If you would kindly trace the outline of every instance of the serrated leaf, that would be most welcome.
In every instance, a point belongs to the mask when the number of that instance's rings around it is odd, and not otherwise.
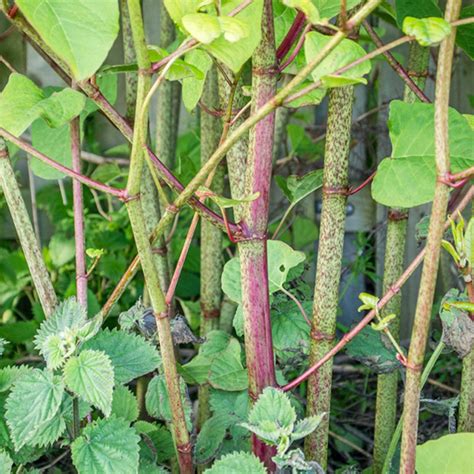
[[[323,414],[307,417],[297,422],[295,426],[291,436],[291,440],[293,441],[304,438],[310,434],[318,427],[322,420],[326,415],[324,412]]]
[[[33,369],[27,366],[8,366],[0,369],[0,392],[8,391],[17,380],[24,375],[28,376],[32,371]]]
[[[250,453],[244,452],[234,452],[234,453],[224,456],[214,463],[212,467],[203,471],[207,474],[235,474],[240,473],[265,474],[266,470],[264,466],[256,456]]]
[[[240,345],[238,341],[234,339],[234,343],[230,344],[228,348],[219,354],[212,362],[209,373],[209,383],[214,388],[229,391],[240,391],[246,389],[248,386],[248,378],[247,371],[242,365],[240,357]]]
[[[119,417],[124,419],[130,423],[137,420],[139,413],[138,402],[135,396],[126,386],[118,385],[115,389],[113,393],[112,406],[112,414],[119,418]]]
[[[154,417],[168,422],[172,422],[172,416],[168,392],[165,379],[163,375],[157,375],[149,382],[147,390],[145,400],[146,409],[149,414]],[[180,379],[180,389],[182,402],[186,416],[186,420],[188,427],[192,427],[191,420],[191,404],[187,394],[187,389],[186,385],[182,379]]]
[[[171,433],[165,426],[139,420],[133,424],[136,431],[150,443],[152,443],[154,450],[151,454],[153,460],[155,460],[160,463],[169,460],[175,456],[175,449]],[[147,443],[141,442],[142,447],[145,445],[151,451]]]
[[[365,61],[351,69],[339,75],[335,76],[334,74],[337,70],[362,57],[366,54],[365,50],[355,42],[345,38],[312,72],[312,77],[315,82],[321,80],[324,87],[341,87],[349,84],[366,83],[362,76],[369,73],[371,69],[370,61]],[[311,32],[306,35],[305,44],[305,55],[307,63],[311,62],[332,39],[328,36],[315,32]]]
[[[58,411],[53,418],[43,425],[37,432],[34,438],[30,443],[32,446],[36,446],[42,448],[50,446],[59,439],[66,429],[66,424],[65,420],[60,411]]]
[[[419,474],[448,474],[452,473],[465,474],[472,472],[472,456],[466,454],[474,452],[474,433],[458,433],[446,435],[436,440],[429,441],[416,447],[416,472]]]
[[[443,19],[433,17],[420,19],[411,17],[406,17],[403,22],[403,32],[410,36],[414,36],[417,42],[422,46],[429,46],[438,44],[451,33],[451,25]]]
[[[53,376],[51,372],[44,370],[35,369],[25,377],[20,377],[15,383],[7,399],[6,406],[6,419],[16,450],[27,444],[30,444],[52,419],[59,410],[64,392],[64,385],[60,377]]]
[[[197,463],[201,464],[209,462],[217,453],[224,439],[227,430],[235,421],[232,416],[225,413],[220,413],[214,415],[205,421],[198,435],[194,451],[195,458]]]
[[[213,413],[215,414],[220,413],[224,413],[232,415],[241,420],[246,420],[250,409],[250,401],[247,389],[240,392],[231,392],[213,389],[211,389],[209,403]]]
[[[64,368],[64,380],[67,387],[77,395],[98,408],[107,416],[110,415],[112,407],[112,396],[114,385],[114,370],[109,357],[103,352],[95,350],[84,350],[76,357],[72,357],[66,364]]]
[[[10,474],[12,471],[13,466],[13,462],[11,458],[8,453],[4,450],[0,448],[0,474]]]
[[[48,46],[63,60],[68,64],[76,80],[83,80],[93,75],[99,68],[105,59],[119,32],[119,9],[117,0],[106,0],[100,3],[100,9],[95,0],[76,0],[73,4],[59,0],[45,0],[39,3],[35,0],[19,0],[17,3],[22,13]]]
[[[136,378],[153,371],[160,365],[161,359],[159,354],[155,347],[148,342],[143,337],[122,331],[105,329],[88,341],[83,344],[83,349],[91,349],[104,352],[110,359],[114,368],[116,382],[124,384],[129,382]]]
[[[139,443],[140,439],[135,430],[129,426],[128,422],[119,418],[112,417],[108,419],[100,419],[86,426],[83,430],[81,435],[71,444],[72,457],[74,465],[80,474],[132,474],[138,472],[139,454]]]

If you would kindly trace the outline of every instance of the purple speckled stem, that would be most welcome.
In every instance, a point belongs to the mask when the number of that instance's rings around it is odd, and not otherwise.
[[[84,210],[83,205],[83,195],[81,182],[74,178],[72,182],[73,192],[73,201],[74,231],[76,256],[76,289],[78,302],[83,306],[87,306],[87,276],[85,256]],[[80,142],[80,129],[79,118],[74,118],[70,124],[71,143],[72,165],[72,169],[79,174],[81,173]]]
[[[242,294],[246,356],[249,380],[249,395],[254,401],[266,386],[275,386],[275,374],[271,330],[267,262],[267,232],[269,201],[269,192],[272,170],[274,123],[274,110],[255,125],[250,134],[245,194],[260,192],[259,198],[247,204],[243,210],[242,221],[243,227],[248,230],[249,239],[239,242],[242,282]],[[262,19],[262,39],[253,56],[252,105],[253,112],[265,104],[275,95],[277,75],[273,22],[272,0],[265,0]],[[275,469],[270,457],[275,453],[273,449],[254,437],[253,442],[253,451],[266,465],[271,470]]]

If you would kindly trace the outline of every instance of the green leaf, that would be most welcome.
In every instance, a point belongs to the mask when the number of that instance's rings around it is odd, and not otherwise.
[[[467,474],[472,473],[472,457],[469,453],[474,453],[474,433],[457,433],[444,436],[436,440],[432,440],[416,447],[416,470],[418,474],[447,474],[451,473],[462,474]]]
[[[340,0],[312,0],[319,12],[321,18],[326,19],[332,18],[339,14],[341,6]],[[349,10],[353,8],[363,0],[347,0],[346,4],[346,8]]]
[[[245,420],[247,419],[250,406],[250,401],[248,391],[244,390],[240,392],[231,392],[213,389],[211,389],[209,403],[213,413],[216,414],[223,413],[234,416],[240,420]]]
[[[122,331],[105,329],[84,344],[82,349],[89,349],[101,351],[108,355],[114,368],[115,377],[116,383],[120,383],[124,384],[129,382],[156,369],[161,364],[161,359],[157,349],[142,337],[131,333],[126,333]]]
[[[184,16],[188,14],[196,13],[201,3],[201,0],[164,0],[164,4],[170,16],[177,25],[182,26],[182,22],[181,21]]]
[[[4,392],[8,391],[17,380],[24,375],[29,375],[33,369],[27,366],[8,366],[0,369],[0,392]]]
[[[88,402],[100,409],[106,416],[110,415],[112,408],[112,400],[114,384],[114,370],[111,362],[108,356],[103,352],[92,350],[84,350],[76,357],[72,357],[66,364],[64,368],[64,380],[67,387],[73,392]]]
[[[288,107],[295,108],[299,108],[304,106],[313,105],[317,105],[322,101],[326,94],[327,90],[323,87],[319,87],[307,93],[299,98],[293,100],[287,104]],[[295,88],[294,91],[296,93],[303,89],[312,84],[308,81],[305,81]]]
[[[248,386],[248,379],[247,370],[243,368],[241,360],[241,351],[240,344],[237,339],[232,339],[227,349],[219,354],[219,356],[214,359],[210,367],[209,380],[210,385],[214,388],[229,391],[240,391],[246,389]]]
[[[19,321],[17,322],[0,325],[0,337],[1,337],[9,341],[9,342],[17,344],[32,340],[38,328],[38,324],[34,321]]]
[[[223,34],[211,43],[203,46],[206,50],[236,73],[240,70],[244,63],[249,59],[260,42],[261,34],[261,18],[263,6],[263,0],[253,0],[251,4],[238,13],[233,19],[240,21],[244,26],[246,30],[251,33],[247,36],[242,38],[237,41],[230,41]],[[222,4],[222,16],[228,15],[235,7],[241,4],[241,0],[231,0]]]
[[[378,202],[385,205],[395,207],[411,207],[429,202],[433,199],[436,178],[434,134],[434,105],[417,103],[409,104],[399,101],[392,101],[390,105],[390,111],[388,123],[392,145],[392,157],[382,160],[372,185],[372,196]],[[474,151],[472,144],[474,137],[474,132],[465,118],[454,109],[449,109],[448,121],[449,133],[449,145],[451,157],[451,171],[455,173],[473,165],[474,159]]]
[[[115,389],[113,393],[112,406],[112,414],[118,418],[122,418],[131,423],[138,419],[139,411],[138,406],[138,402],[135,396],[126,386],[118,385]]]
[[[21,74],[14,73],[10,75],[7,84],[0,95],[0,126],[16,136],[21,135],[38,116],[35,107],[44,97],[42,90],[38,87],[29,79]]]
[[[443,17],[442,12],[436,1],[430,0],[396,0],[395,4],[396,6],[396,16],[399,27],[402,27],[405,18],[408,17],[420,18],[433,17]]]
[[[248,37],[250,33],[246,24],[238,19],[233,17],[223,16],[219,16],[218,20],[225,40],[229,41],[230,43],[234,43],[244,38]]]
[[[181,20],[184,27],[190,35],[198,41],[204,44],[209,44],[220,36],[221,36],[222,32],[220,24],[216,16],[200,13],[194,13],[183,16]]]
[[[234,452],[234,453],[224,456],[214,463],[212,467],[203,471],[207,474],[235,474],[240,473],[265,474],[266,470],[264,466],[256,456],[250,453],[244,452]]]
[[[4,450],[0,448],[0,474],[10,474],[12,471],[13,466],[13,462],[11,458],[8,453]]]
[[[222,208],[229,208],[237,206],[243,203],[246,203],[254,201],[261,195],[258,191],[247,196],[245,196],[239,199],[234,199],[216,195],[211,195],[210,198],[212,200],[219,206]]]
[[[314,24],[320,20],[319,11],[311,1],[312,0],[282,0],[282,3],[288,7],[295,8],[303,12],[309,21]]]
[[[209,462],[217,453],[225,437],[227,429],[234,423],[234,418],[226,413],[220,413],[214,415],[205,421],[198,435],[194,451],[195,459],[198,464],[203,464]]]
[[[212,61],[208,54],[199,49],[195,49],[186,54],[185,59],[186,63],[193,65],[203,73],[203,78],[198,78],[195,76],[185,78],[182,82],[182,96],[184,105],[189,112],[194,109],[202,96],[206,75],[212,65]]]
[[[49,251],[53,265],[57,268],[61,267],[75,258],[76,251],[74,239],[67,239],[62,235],[56,234],[51,237],[49,247]],[[41,173],[37,173],[38,169],[39,168],[35,167],[35,173],[38,177]],[[52,169],[49,166],[45,169],[50,170]]]
[[[288,199],[292,205],[294,205],[318,189],[322,187],[323,181],[323,170],[314,170],[302,176],[292,175],[288,176],[286,180],[280,176],[275,177],[277,184]]]
[[[171,433],[165,426],[139,420],[133,425],[136,431],[149,441],[153,446],[155,451],[150,454],[152,459],[161,462],[167,461],[175,456],[175,449]],[[146,445],[142,441],[141,446]],[[147,474],[146,470],[143,474]]]
[[[45,0],[39,3],[35,0],[19,0],[17,3],[22,13],[50,48],[64,61],[68,64],[76,80],[83,80],[93,75],[99,68],[105,59],[119,32],[119,9],[117,0],[108,0],[101,2],[100,7],[95,0],[76,0],[73,4],[59,0]]]
[[[304,438],[310,434],[318,427],[325,415],[324,413],[322,414],[308,417],[301,420],[297,422],[294,428],[293,432],[291,436],[291,440],[293,441]]]
[[[474,58],[474,24],[470,24],[464,25],[457,27],[456,34],[456,42],[458,46],[462,48],[467,55],[473,60]],[[474,16],[474,5],[464,7],[460,15],[460,19],[462,19]]]
[[[406,17],[403,22],[403,32],[410,36],[414,36],[417,42],[422,46],[429,46],[438,44],[451,33],[451,25],[443,19],[434,17],[418,19],[411,17]]]
[[[341,87],[350,84],[367,83],[363,76],[370,72],[371,66],[370,61],[365,61],[360,64],[341,74],[336,76],[332,74],[342,67],[366,55],[365,50],[355,42],[347,39],[344,39],[312,72],[312,77],[315,82],[321,80],[324,87]],[[307,64],[318,55],[326,46],[331,41],[331,37],[315,32],[311,32],[306,35],[305,44],[305,55]]]
[[[51,372],[44,370],[34,369],[26,376],[20,377],[15,383],[8,397],[6,404],[6,418],[16,450],[27,444],[31,444],[35,441],[35,437],[44,430],[46,426],[53,418],[59,410],[64,392],[64,385],[60,377],[54,376]]]
[[[168,422],[172,422],[172,416],[168,392],[165,379],[163,375],[157,375],[149,382],[145,398],[145,404],[147,412],[154,417]],[[186,417],[188,428],[192,427],[191,420],[191,415],[192,407],[187,393],[187,389],[186,385],[182,379],[180,379],[180,389],[182,402]]]
[[[34,446],[42,447],[46,447],[50,446],[57,441],[66,430],[66,421],[59,410],[52,419],[47,423],[42,426],[38,431],[33,439],[30,444]]]
[[[108,419],[100,419],[86,426],[83,430],[81,435],[71,444],[72,457],[74,465],[80,474],[132,474],[138,472],[139,454],[139,443],[140,439],[135,430],[129,426],[128,422],[119,418],[112,417]]]
[[[396,352],[392,346],[383,343],[383,335],[369,327],[365,327],[346,347],[346,350],[349,355],[366,366],[378,373],[388,373],[400,367],[400,363],[396,358]]]

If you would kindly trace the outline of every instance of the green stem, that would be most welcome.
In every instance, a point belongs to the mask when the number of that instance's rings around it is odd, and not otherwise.
[[[354,90],[352,86],[329,90],[329,98],[327,132],[324,165],[322,206],[315,287],[313,307],[312,336],[309,358],[309,366],[322,358],[334,344],[335,333],[344,236],[348,179],[348,164],[352,117],[352,110]],[[326,470],[328,451],[328,436],[332,378],[332,359],[308,379],[307,394],[307,414],[311,416],[323,413],[327,414],[315,432],[308,436],[305,441],[305,447],[307,458],[317,460]]]
[[[426,257],[424,261],[417,304],[409,349],[403,412],[404,421],[401,451],[401,472],[408,473],[415,473],[415,465],[420,389],[420,374],[425,352],[439,261],[440,251],[449,196],[449,187],[438,179],[436,183],[426,247]],[[456,29],[452,28],[451,34],[443,41],[440,48],[436,81],[434,130],[436,130],[435,139],[435,154],[437,174],[438,178],[444,177],[450,170],[450,163],[448,129],[448,118],[449,96]],[[448,0],[445,12],[445,21],[452,22],[458,18],[461,5],[461,0]]]
[[[223,234],[220,229],[214,226],[208,221],[202,220],[201,225],[201,237],[200,242],[201,258],[200,292],[201,314],[200,332],[203,337],[209,332],[219,327],[219,322],[221,302],[221,278],[223,266],[222,246],[223,242]],[[205,163],[219,145],[221,133],[221,122],[219,118],[208,114],[204,110],[201,114],[201,164]],[[207,107],[211,109],[219,107],[218,85],[217,71],[214,65],[207,75],[203,93],[202,100]],[[198,430],[210,416],[208,401],[209,386],[200,386],[199,391],[199,403]],[[221,163],[213,179],[212,191],[221,195],[224,189],[224,170]]]
[[[403,417],[401,417],[398,422],[396,427],[394,431],[388,447],[386,457],[382,468],[380,472],[387,473],[391,472],[391,467],[392,461],[394,456],[401,436],[403,425]],[[441,341],[440,341],[433,352],[424,369],[421,378],[421,389],[423,388],[427,381],[432,370],[438,359],[445,347],[445,344]]]
[[[42,253],[39,247],[37,239],[15,176],[15,174],[10,162],[5,141],[0,138],[0,182],[17,234],[39,298],[44,314],[48,317],[53,313],[57,303],[57,298],[49,275],[42,257]]]
[[[149,61],[144,32],[140,0],[128,0],[128,4],[132,31],[139,69],[139,75],[137,89],[136,115],[127,190],[132,199],[126,203],[135,240],[151,303],[156,319],[164,373],[171,406],[174,434],[181,470],[184,474],[193,472],[191,449],[180,392],[179,379],[177,372],[176,363],[167,306],[165,300],[148,236],[142,205],[139,198],[144,162],[144,146],[146,142],[146,123],[142,124],[142,115],[145,98],[150,88],[150,75],[144,71],[149,71],[151,66]]]
[[[374,439],[374,460],[373,464],[374,474],[381,473],[388,448],[394,432],[396,421],[398,378],[398,370],[388,374],[380,374],[377,379],[376,413]],[[383,294],[399,279],[403,272],[403,265],[405,250],[408,213],[400,209],[389,209],[384,264]],[[408,66],[409,74],[413,75],[413,81],[421,91],[424,87],[426,74],[429,61],[429,48],[422,47],[414,42],[410,47]],[[391,300],[383,310],[382,317],[392,314],[397,314],[396,318],[391,325],[392,334],[398,341],[400,326],[401,302],[402,298],[400,292]],[[419,98],[408,85],[405,89],[404,101],[410,103],[414,102]]]

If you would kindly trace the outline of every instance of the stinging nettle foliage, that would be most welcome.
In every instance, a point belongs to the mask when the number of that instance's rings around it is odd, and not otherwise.
[[[0,47],[0,212],[7,208],[20,245],[0,236],[0,473],[42,472],[115,473],[307,473],[344,472],[403,473],[469,472],[474,438],[474,252],[472,210],[474,163],[474,117],[449,99],[458,61],[470,62],[474,56],[474,8],[456,0],[393,0],[163,0],[155,3],[138,0],[1,0]],[[421,390],[448,366],[459,380],[459,398],[438,400]],[[62,87],[10,55],[9,48],[29,44],[63,82]],[[384,221],[355,234],[350,228],[351,206],[363,200],[378,208]],[[405,87],[404,96],[383,96],[382,57]],[[422,269],[416,306],[406,304],[401,289],[420,264]],[[421,411],[441,413],[450,424],[427,434]],[[26,154],[31,205],[28,209],[20,186],[22,154]],[[119,132],[116,146],[106,149],[104,117]],[[428,204],[413,236],[407,220],[413,209]],[[404,248],[416,236],[420,250],[410,263]],[[356,260],[347,265],[344,245],[356,246]],[[351,423],[370,412],[370,420],[362,432]],[[40,224],[39,210],[49,217],[48,232]],[[383,232],[384,253],[372,244]],[[355,164],[355,147],[363,148],[364,159]],[[396,38],[389,43],[382,39],[388,26]],[[445,378],[436,386],[457,392]],[[346,296],[356,290],[362,305]],[[47,185],[35,190],[35,176]],[[347,362],[334,357],[344,348]],[[355,136],[361,121],[365,136]],[[425,442],[417,444],[418,426]],[[352,172],[362,167],[363,180]]]

